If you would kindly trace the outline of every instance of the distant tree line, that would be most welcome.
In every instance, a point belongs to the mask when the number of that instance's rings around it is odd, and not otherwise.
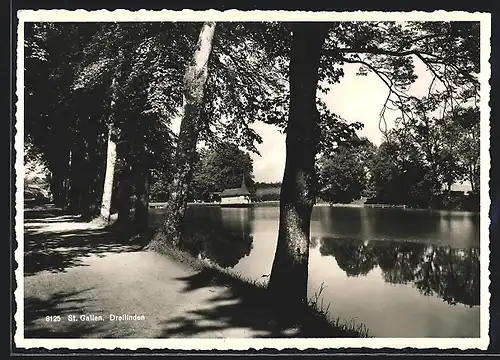
[[[479,113],[476,107],[458,109],[447,117],[440,119],[428,116],[425,112],[421,112],[422,117],[396,127],[387,133],[383,142],[377,147],[365,138],[345,143],[319,159],[320,190],[319,195],[322,200],[334,203],[349,203],[362,197],[373,203],[394,204],[402,204],[417,208],[433,208],[478,211],[480,186],[479,179],[480,164],[479,129]],[[468,195],[451,191],[453,183],[467,182],[472,186]],[[415,106],[425,106],[420,103]]]
[[[378,147],[365,138],[355,136],[328,152],[323,152],[317,163],[319,178],[319,190],[317,200],[333,203],[349,203],[364,197],[368,203],[403,205],[416,208],[435,208],[477,211],[479,206],[479,113],[473,108],[462,108],[446,118],[439,120],[435,118],[424,119],[397,126],[386,134],[383,142]],[[210,195],[228,188],[240,187],[243,176],[254,201],[280,201],[281,182],[253,182],[253,162],[250,156],[234,144],[223,142],[209,148],[202,148],[198,153],[190,196],[191,200],[210,201]],[[156,182],[152,187],[152,197],[157,199],[167,198],[167,187],[163,182]],[[471,192],[467,195],[454,192],[450,189],[454,183],[465,181],[471,184]]]

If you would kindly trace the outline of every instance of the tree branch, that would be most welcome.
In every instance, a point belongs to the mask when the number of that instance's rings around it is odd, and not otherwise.
[[[325,50],[325,54],[329,55],[333,55],[337,53],[341,53],[345,54],[352,53],[363,54],[384,55],[402,57],[413,55],[425,55],[439,59],[437,55],[413,49],[409,50],[401,51],[389,50],[372,47],[373,48],[338,48],[334,50],[329,49]]]
[[[397,96],[399,101],[402,105],[404,101],[410,99],[411,97],[400,93],[394,88],[394,84],[390,78],[386,75],[381,72],[373,66],[365,61],[361,59],[351,59],[343,57],[340,60],[349,63],[358,63],[367,67],[381,79],[389,89],[388,95],[384,103],[380,115],[379,128],[385,135],[388,129],[382,130],[381,127],[381,121],[385,121],[385,111],[388,107],[388,102],[394,103],[391,99],[391,95],[394,94]],[[404,123],[407,116],[411,118],[400,106],[399,109],[401,111],[402,117]]]
[[[428,34],[421,36],[406,42],[399,47],[399,50],[402,50],[408,46],[416,43],[423,40],[429,39],[442,37],[451,35],[449,34]]]
[[[475,79],[471,75],[460,69],[455,65],[440,59],[437,55],[414,49],[397,51],[382,49],[372,47],[370,48],[344,48],[330,49],[325,51],[325,55],[337,57],[340,54],[363,54],[382,55],[400,57],[413,56],[417,57],[429,70],[433,75],[433,79],[429,88],[429,94],[436,78],[443,84],[450,99],[451,108],[453,111],[454,103],[459,104],[455,97],[453,82],[449,78],[447,72],[448,67],[458,74],[463,76],[467,80],[471,82],[477,96],[477,88]],[[360,63],[372,70],[389,88],[392,93],[396,94],[401,102],[403,96],[393,89],[393,83],[389,76],[382,77],[381,72],[365,61],[354,59],[349,59],[342,56],[342,60],[349,63]],[[444,73],[442,73],[433,65],[444,66]],[[429,38],[427,37],[420,37],[413,42],[415,42]],[[445,101],[444,108],[444,114],[446,111],[448,101]],[[383,112],[387,106],[388,99],[384,104]]]
[[[453,64],[440,61],[440,57],[434,54],[414,49],[397,51],[395,50],[389,50],[372,47],[373,48],[345,48],[329,49],[325,50],[325,55],[330,56],[337,56],[338,53],[347,54],[353,53],[360,54],[385,55],[398,57],[415,56],[425,64],[443,84],[449,90],[450,88],[448,83],[439,75],[437,73],[431,64],[436,64],[449,65],[459,74],[460,74],[470,81],[475,82],[473,78],[467,73],[459,69]],[[415,42],[424,39],[424,37],[415,40]],[[431,59],[425,57],[425,56],[433,58]]]

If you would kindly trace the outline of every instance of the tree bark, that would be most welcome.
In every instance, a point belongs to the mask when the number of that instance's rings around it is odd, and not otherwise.
[[[53,203],[56,207],[60,207],[61,209],[65,209],[65,197],[64,199],[65,185],[66,177],[64,172],[59,168],[56,167],[51,173],[50,180],[50,188],[53,198]]]
[[[134,222],[137,233],[142,233],[148,229],[149,196],[149,183],[148,185],[149,169],[137,169],[136,172],[135,195],[136,195],[135,206]]]
[[[117,201],[117,209],[118,215],[116,223],[116,226],[124,229],[128,229],[131,224],[131,199],[130,199],[132,192],[131,184],[128,178],[129,176],[128,171],[122,178],[119,183],[119,195]]]
[[[149,245],[149,249],[156,250],[161,250],[163,242],[169,242],[175,245],[179,244],[181,236],[181,224],[187,208],[187,198],[194,169],[196,149],[200,126],[199,122],[203,104],[205,82],[208,77],[208,62],[212,47],[212,42],[215,31],[216,22],[205,22],[202,26],[192,60],[186,70],[184,77],[184,113],[181,123],[174,163],[176,171],[170,190],[170,197],[167,203],[165,219],[162,227]]]
[[[77,148],[72,151],[71,156],[71,165],[68,182],[68,212],[72,214],[79,214],[81,209],[80,210],[81,179],[79,171],[81,171],[80,150]]]
[[[107,151],[105,177],[103,187],[103,192],[100,212],[102,217],[108,222],[110,221],[111,209],[111,204],[114,180],[115,171],[117,154],[116,149],[116,143],[114,140],[115,135],[114,132],[113,121],[110,121],[108,128]],[[116,80],[114,77],[111,84],[111,100],[110,104],[112,120],[113,120],[115,108],[116,86]]]
[[[109,222],[110,218],[111,210],[111,203],[113,187],[116,162],[116,144],[112,138],[112,128],[110,124],[108,131],[107,149],[106,164],[105,177],[103,187],[103,192],[100,211],[101,215],[105,220]]]
[[[65,175],[63,179],[63,184],[62,203],[62,207],[64,211],[69,211],[70,205],[70,199],[69,201],[70,195],[71,184],[72,172],[72,156],[73,152],[70,148],[68,155],[68,160]]]
[[[476,191],[476,183],[475,178],[476,180],[474,169],[474,167],[471,163],[469,166],[469,179],[471,186],[471,190],[474,194]]]
[[[289,117],[286,132],[286,161],[280,196],[280,219],[277,246],[268,287],[278,306],[298,305],[307,301],[308,266],[310,235],[310,219],[317,191],[317,175],[315,169],[315,161],[319,140],[319,115],[316,105],[316,98],[319,63],[323,44],[329,28],[325,23],[301,23],[294,25],[290,59],[290,100]]]
[[[81,203],[80,201],[81,214],[84,220],[89,221],[99,215],[100,202],[100,198],[96,197],[96,179],[98,179],[99,175],[90,160],[86,160],[82,163],[83,167],[81,173],[83,186],[81,188]]]

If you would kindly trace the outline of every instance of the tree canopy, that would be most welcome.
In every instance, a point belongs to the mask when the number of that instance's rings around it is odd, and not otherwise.
[[[253,161],[249,154],[239,148],[236,144],[220,142],[208,148],[200,150],[199,161],[197,162],[193,178],[192,191],[192,198],[206,201],[211,199],[211,194],[215,192],[221,192],[225,189],[232,188],[239,188],[244,180],[247,188],[254,197],[255,193],[255,187],[253,177]]]

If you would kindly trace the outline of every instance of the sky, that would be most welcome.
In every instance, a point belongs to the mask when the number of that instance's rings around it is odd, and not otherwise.
[[[380,113],[388,94],[388,88],[375,74],[370,73],[366,76],[356,76],[360,65],[352,64],[346,64],[343,69],[345,74],[340,83],[333,85],[324,99],[331,111],[350,122],[360,122],[364,124],[364,128],[357,132],[360,136],[366,136],[374,145],[379,145],[382,141],[383,135],[379,128]],[[256,122],[253,127],[261,136],[264,142],[256,147],[262,155],[251,154],[254,164],[254,171],[255,181],[262,182],[281,182],[283,176],[285,161],[285,136],[278,131],[274,126]],[[431,74],[426,70],[425,66],[415,60],[415,71],[419,77],[408,91],[415,96],[426,94],[432,78]],[[395,119],[400,115],[396,112],[387,110],[386,117],[388,129],[392,126]]]
[[[379,145],[382,141],[383,135],[379,128],[380,113],[388,93],[388,88],[375,74],[370,73],[366,76],[356,76],[360,65],[354,64],[344,64],[344,76],[338,84],[333,85],[327,95],[322,95],[325,102],[331,111],[350,122],[360,122],[364,124],[364,128],[357,133],[361,136],[366,136],[374,145]],[[261,156],[251,153],[254,165],[254,181],[259,182],[281,182],[283,176],[285,161],[285,135],[281,134],[275,126],[257,122],[251,126],[262,137],[262,144],[256,144]],[[409,93],[416,96],[421,96],[426,93],[433,77],[419,60],[415,60],[415,71],[418,76],[418,80],[409,88]],[[387,110],[386,114],[387,126],[389,130],[399,115],[396,111]],[[171,126],[177,133],[180,125],[180,119],[176,119]]]

